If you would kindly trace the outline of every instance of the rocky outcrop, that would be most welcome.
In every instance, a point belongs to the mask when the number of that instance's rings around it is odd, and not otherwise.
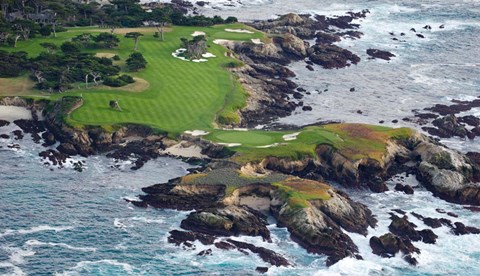
[[[410,254],[416,253],[420,253],[420,250],[413,245],[408,239],[403,239],[390,233],[377,237],[375,236],[370,239],[370,244],[373,253],[380,256],[385,258],[389,258],[393,257],[400,252],[404,254],[403,259],[414,266],[419,262]]]
[[[270,240],[270,233],[267,227],[266,217],[260,212],[269,213],[277,219],[279,225],[287,228],[294,240],[311,252],[328,256],[327,264],[331,265],[344,258],[350,256],[360,258],[357,247],[349,237],[341,229],[366,235],[368,227],[375,227],[376,221],[366,206],[351,200],[346,194],[334,190],[325,184],[280,175],[272,176],[270,183],[261,178],[257,178],[264,183],[255,183],[255,176],[249,180],[242,178],[235,180],[231,173],[218,170],[237,170],[230,169],[228,164],[213,163],[205,172],[173,180],[166,184],[160,184],[142,189],[147,194],[139,196],[142,202],[133,202],[138,206],[144,206],[148,205],[159,208],[169,208],[185,210],[196,209],[181,222],[181,228],[200,234],[218,236],[237,236],[242,235],[259,236],[268,241]],[[284,190],[279,189],[276,181],[282,185],[290,185],[301,192],[306,191],[319,194],[327,193],[317,199],[314,197],[309,201],[287,197]],[[230,181],[234,182],[245,181],[233,188],[228,185]],[[262,250],[258,252],[249,248],[253,252],[257,253],[262,257]],[[238,247],[244,248],[235,242],[229,242]],[[219,244],[218,247],[229,247],[224,244]],[[204,184],[206,180],[212,184]]]
[[[478,179],[479,168],[477,164],[473,163],[469,158],[455,151],[432,143],[424,142],[417,145],[414,152],[420,160],[417,170],[417,178],[430,190],[439,197],[451,202],[463,204],[480,205],[480,185],[475,183]]]
[[[185,220],[182,221],[181,226],[184,229],[202,233],[212,234],[218,236],[237,236],[241,235],[256,236],[260,236],[265,240],[270,241],[270,233],[266,226],[266,218],[262,214],[247,207],[239,206],[228,206],[221,208],[211,208],[203,209],[200,211],[190,213]]]
[[[389,61],[393,57],[395,57],[395,55],[387,51],[380,50],[376,49],[368,49],[366,52],[370,57],[375,58],[381,59]]]

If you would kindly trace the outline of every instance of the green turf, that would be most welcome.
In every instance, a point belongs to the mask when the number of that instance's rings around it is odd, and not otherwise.
[[[232,24],[209,27],[182,27],[174,26],[171,31],[165,34],[166,41],[161,41],[152,35],[155,29],[140,39],[139,50],[144,56],[148,62],[147,69],[137,73],[132,73],[133,76],[147,80],[150,84],[149,88],[139,93],[108,89],[96,88],[86,90],[81,87],[66,93],[52,95],[52,100],[67,95],[82,95],[86,101],[83,106],[71,114],[69,122],[75,125],[103,125],[127,123],[135,123],[147,125],[176,135],[188,129],[211,129],[215,120],[220,117],[224,123],[235,122],[239,120],[236,110],[244,106],[247,95],[236,79],[224,68],[227,63],[236,60],[225,56],[226,48],[211,42],[215,39],[246,40],[253,38],[263,38],[263,34],[259,32],[251,34],[225,32],[225,28],[248,28],[242,24]],[[171,53],[180,47],[180,37],[190,38],[193,31],[202,31],[207,34],[209,47],[208,51],[217,56],[204,63],[187,62],[172,57]],[[60,45],[64,41],[84,32],[98,32],[98,29],[80,28],[73,28],[66,32],[59,33],[57,38],[38,38],[19,42],[17,49],[7,48],[7,50],[26,51],[31,55],[35,55],[42,51],[41,42],[52,42]],[[117,49],[98,50],[97,52],[106,52],[118,54],[124,62],[133,49],[133,40],[121,37],[121,42]],[[122,108],[122,112],[110,109],[108,103],[116,98]]]
[[[283,135],[294,133],[294,131],[260,131],[256,130],[248,131],[214,130],[204,138],[211,141],[223,143],[242,144],[231,148],[234,151],[239,153],[233,157],[238,162],[242,163],[255,162],[259,162],[265,158],[271,156],[282,158],[289,158],[293,160],[298,160],[308,156],[314,158],[316,155],[315,151],[318,145],[325,144],[330,145],[347,158],[353,161],[365,158],[371,158],[382,162],[382,158],[386,150],[388,140],[394,138],[408,138],[413,132],[407,128],[402,128],[394,129],[386,127],[380,127],[361,124],[333,124],[335,125],[317,126],[313,126],[304,128],[298,131],[300,133],[295,140],[287,141],[283,140]],[[271,147],[261,148],[261,146],[271,145],[276,143],[279,145]]]

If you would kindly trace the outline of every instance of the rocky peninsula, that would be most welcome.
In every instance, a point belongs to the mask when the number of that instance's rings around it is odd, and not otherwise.
[[[331,265],[346,257],[361,258],[357,246],[345,232],[367,235],[369,228],[376,228],[376,217],[365,205],[354,201],[344,192],[327,184],[333,181],[349,188],[366,189],[379,193],[388,190],[385,182],[400,173],[413,174],[433,195],[453,203],[480,206],[480,163],[475,154],[465,155],[444,146],[424,135],[409,129],[391,129],[359,124],[336,124],[300,127],[291,131],[298,133],[298,141],[278,143],[270,147],[235,147],[201,136],[185,133],[175,138],[166,133],[143,125],[127,124],[110,127],[88,126],[77,128],[68,124],[68,116],[85,103],[82,97],[65,96],[54,102],[7,97],[1,99],[0,104],[29,107],[34,119],[13,121],[24,132],[15,134],[19,140],[24,133],[31,134],[35,141],[48,147],[59,145],[41,152],[40,156],[54,165],[61,167],[69,156],[103,154],[118,160],[135,160],[132,169],[140,169],[146,161],[171,153],[172,147],[189,148],[197,154],[177,154],[182,158],[199,166],[186,176],[144,188],[138,200],[131,201],[135,206],[194,211],[181,222],[181,230],[170,231],[169,243],[192,248],[195,240],[215,248],[258,254],[266,263],[275,266],[288,266],[294,263],[269,249],[230,239],[219,241],[218,237],[245,236],[258,236],[269,242],[270,232],[266,225],[268,216],[275,218],[278,226],[287,228],[293,240],[310,252],[328,256],[326,264]],[[343,38],[358,38],[362,35],[352,21],[369,15],[367,10],[334,17],[287,14],[276,20],[252,22],[250,26],[269,34],[271,41],[261,42],[231,42],[225,43],[231,54],[243,62],[244,66],[228,69],[236,75],[249,94],[246,107],[238,111],[241,116],[241,122],[226,127],[252,127],[289,114],[300,106],[306,113],[310,108],[301,101],[305,91],[290,79],[295,75],[286,66],[294,60],[305,60],[307,67],[316,64],[328,69],[350,66],[360,62],[360,57],[333,44]],[[371,239],[370,244],[374,253],[386,258],[402,252],[406,261],[414,265],[416,261],[412,254],[421,252],[411,242],[435,243],[437,238],[432,229],[446,226],[455,234],[479,233],[479,229],[447,220],[437,220],[417,214],[408,214],[421,219],[432,228],[419,230],[400,209],[391,219],[390,233]],[[384,59],[395,57],[380,50],[370,50],[369,55]],[[398,190],[411,193],[411,187],[398,186]],[[210,249],[198,253],[202,255],[212,254]],[[74,167],[81,172],[83,166],[80,162]],[[37,112],[43,110],[44,120],[38,117]],[[306,40],[316,40],[312,46]],[[0,121],[0,126],[10,122]]]

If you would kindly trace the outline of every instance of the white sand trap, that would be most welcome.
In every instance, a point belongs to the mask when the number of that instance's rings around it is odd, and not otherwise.
[[[249,129],[245,128],[233,128],[233,130],[238,131],[249,131]]]
[[[217,57],[213,54],[208,52],[204,54],[202,54],[202,57],[207,58],[213,58]]]
[[[263,45],[264,43],[260,40],[262,39],[251,39],[252,43],[256,44],[257,45]]]
[[[199,31],[195,31],[195,32],[191,34],[191,36],[196,37],[197,36],[206,35],[206,33],[204,32]]]
[[[268,148],[275,147],[281,144],[278,143],[274,143],[274,144],[262,146],[256,146],[256,148]]]
[[[241,146],[241,144],[239,143],[217,143],[217,144],[226,146],[227,147],[234,147]]]
[[[301,133],[299,132],[295,133],[291,133],[293,134],[284,135],[282,138],[286,141],[289,141],[296,140],[298,135]]]
[[[204,136],[209,134],[209,132],[201,130],[191,130],[193,131],[188,130],[183,133],[188,134],[194,136]]]
[[[233,41],[224,39],[215,39],[213,42],[214,44],[227,46],[228,45],[233,44]]]
[[[171,55],[176,58],[185,61],[190,61],[198,63],[205,62],[209,61],[208,60],[207,58],[212,58],[217,57],[211,53],[206,52],[208,53],[201,55],[205,58],[200,59],[196,59],[190,60],[182,55],[188,50],[184,48],[179,48],[181,49],[178,49],[174,52]]]
[[[0,119],[13,122],[15,120],[22,119],[31,120],[32,118],[31,111],[24,107],[10,106],[0,106]]]
[[[248,30],[242,29],[225,29],[226,32],[241,33],[254,34],[254,32]]]
[[[165,153],[175,156],[190,158],[190,157],[201,158],[205,158],[208,157],[202,154],[201,153],[202,149],[198,146],[194,145],[186,147],[181,143],[180,143],[166,149],[164,152]]]

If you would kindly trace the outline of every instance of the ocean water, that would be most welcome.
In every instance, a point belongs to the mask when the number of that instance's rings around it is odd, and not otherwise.
[[[213,256],[199,257],[197,253],[210,247],[195,243],[195,250],[185,250],[167,243],[168,232],[179,227],[181,221],[189,212],[137,208],[126,202],[124,198],[134,198],[141,193],[141,188],[186,174],[189,165],[171,158],[162,158],[148,163],[139,171],[131,171],[126,163],[117,164],[101,156],[81,160],[86,162],[86,172],[79,173],[70,168],[50,170],[37,155],[44,147],[34,144],[27,134],[23,141],[0,139],[0,275],[254,275],[255,266],[269,266],[255,255],[246,256],[236,251],[223,251],[213,248]],[[303,63],[291,65],[298,76],[297,82],[312,92],[329,90],[321,93],[314,93],[303,100],[314,107],[314,112],[296,114],[281,121],[296,124],[321,120],[375,123],[381,120],[389,121],[411,115],[410,110],[446,102],[453,98],[469,99],[480,95],[480,25],[480,5],[478,1],[324,1],[304,0],[234,1],[210,0],[212,8],[202,10],[207,14],[234,15],[246,20],[269,18],[285,12],[318,12],[324,14],[340,14],[350,10],[370,9],[373,13],[360,24],[365,36],[360,40],[340,42],[363,58],[359,66],[338,70],[317,70],[312,73],[304,69]],[[419,267],[411,267],[399,258],[384,259],[372,254],[367,241],[373,235],[381,235],[388,232],[389,214],[393,208],[409,212],[414,211],[425,216],[444,217],[480,228],[480,216],[459,206],[432,197],[431,193],[419,187],[413,196],[392,192],[379,194],[357,191],[348,191],[352,198],[367,204],[379,220],[379,227],[370,230],[367,237],[350,233],[365,260],[344,259],[330,268],[324,267],[325,257],[310,254],[289,239],[288,232],[283,228],[276,227],[274,219],[269,220],[274,243],[266,243],[257,238],[243,237],[237,239],[250,242],[272,249],[285,256],[295,264],[293,268],[270,268],[269,275],[480,275],[480,235],[453,236],[446,227],[433,230],[439,237],[436,245],[413,243],[423,251],[417,256]],[[364,53],[370,47],[393,51],[398,57],[389,63],[381,61],[367,61]],[[446,141],[450,146],[464,150],[477,150],[480,143],[453,139]],[[408,31],[412,26],[419,30],[426,23],[435,28],[429,32],[422,30],[427,39],[417,39]],[[389,31],[407,33],[404,44],[391,41]],[[456,213],[460,218],[452,218],[436,212],[437,208]],[[10,133],[15,126],[0,127],[0,133]],[[409,219],[423,229],[425,225],[410,215]],[[8,149],[7,144],[20,143],[20,149]],[[416,186],[415,180],[410,177],[405,182]],[[440,24],[445,24],[445,30],[437,29]],[[350,87],[356,87],[356,93],[349,92]],[[364,111],[363,116],[356,113],[357,109]],[[472,114],[480,114],[480,110],[471,110]],[[401,121],[398,125],[409,125]]]

